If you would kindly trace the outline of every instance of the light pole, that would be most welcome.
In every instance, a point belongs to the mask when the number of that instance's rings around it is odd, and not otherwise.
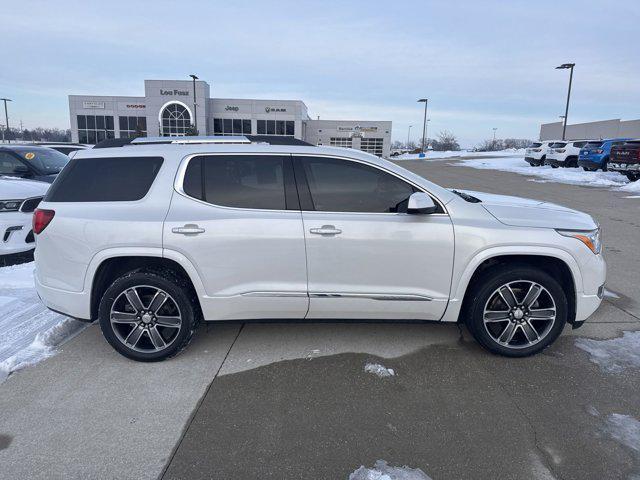
[[[493,130],[493,141],[495,144],[496,139],[496,135],[497,127],[494,127]]]
[[[429,147],[428,136],[428,123],[429,123],[431,119],[429,118],[426,119],[425,136],[426,147],[427,151]]]
[[[424,116],[423,127],[423,131],[422,142],[421,151],[423,155],[425,151],[425,141],[427,117],[427,111],[428,99],[426,98],[422,98],[424,99],[420,99],[416,102],[421,103],[421,102],[425,104]]]
[[[5,127],[7,131],[7,134],[9,134],[9,124],[8,119],[7,102],[11,102],[13,100],[6,98],[0,98],[4,103],[5,117],[6,123]],[[3,144],[4,142],[4,134],[3,136]]]
[[[199,78],[194,74],[193,74],[188,75],[192,78],[193,82],[193,97],[194,111],[195,125],[196,135],[200,134],[199,133],[198,131],[197,114],[196,91],[196,80]]]
[[[573,70],[575,66],[575,63],[565,63],[555,68],[558,69],[570,69],[570,74],[568,91],[566,105],[564,118],[563,129],[562,140],[565,140],[566,131],[568,114],[569,104],[572,84]]]
[[[410,135],[411,129],[413,125],[409,125],[408,130],[407,142],[406,146],[408,150],[409,149],[410,137]]]

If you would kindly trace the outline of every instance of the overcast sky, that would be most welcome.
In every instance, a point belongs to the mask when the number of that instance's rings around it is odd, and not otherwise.
[[[106,0],[99,2],[57,0],[4,2],[0,12],[3,53],[0,74],[0,96],[12,98],[9,121],[14,127],[22,120],[25,126],[69,127],[68,94],[144,95],[143,79],[181,79],[194,72],[211,85],[211,97],[298,99],[305,101],[313,118],[375,120],[392,120],[394,140],[406,140],[408,125],[413,124],[412,137],[418,139],[422,125],[422,109],[415,99],[429,97],[429,136],[445,128],[455,133],[466,147],[490,137],[495,126],[499,137],[537,138],[540,123],[558,120],[564,109],[569,71],[553,69],[563,62],[576,62],[569,123],[613,118],[640,119],[640,63],[637,46],[640,29],[640,1],[416,1],[259,1],[217,2]]]

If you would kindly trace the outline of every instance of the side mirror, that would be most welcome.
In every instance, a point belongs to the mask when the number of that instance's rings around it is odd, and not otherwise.
[[[415,192],[409,197],[407,209],[407,213],[412,214],[431,214],[437,211],[437,207],[434,202],[432,198],[427,194],[422,192]]]

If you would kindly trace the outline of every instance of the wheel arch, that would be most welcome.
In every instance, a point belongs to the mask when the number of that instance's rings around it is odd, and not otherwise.
[[[567,293],[567,297],[569,305],[568,322],[573,324],[576,314],[577,293],[582,291],[582,277],[577,263],[565,252],[557,252],[552,250],[547,252],[531,253],[522,253],[516,252],[500,253],[496,252],[477,257],[467,268],[460,279],[453,305],[458,307],[456,312],[446,312],[445,316],[450,321],[460,321],[460,316],[465,310],[472,285],[481,275],[493,268],[503,268],[508,265],[518,264],[539,268],[548,273],[558,280]]]
[[[200,299],[203,287],[199,277],[193,279],[193,272],[189,272],[179,261],[149,252],[143,253],[133,253],[128,254],[122,253],[103,256],[99,261],[95,262],[90,276],[89,274],[86,282],[91,282],[86,287],[90,293],[90,309],[91,319],[96,319],[98,315],[98,308],[103,294],[112,282],[120,276],[130,271],[143,270],[157,271],[170,270],[184,281],[198,300],[197,308],[201,310]]]

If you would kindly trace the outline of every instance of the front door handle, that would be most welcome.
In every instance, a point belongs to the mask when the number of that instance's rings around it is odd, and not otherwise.
[[[331,225],[323,225],[322,227],[318,228],[312,228],[310,229],[310,233],[314,234],[330,236],[337,235],[342,233],[342,229],[337,229],[335,226]]]
[[[193,235],[197,235],[205,232],[205,228],[201,228],[195,224],[187,224],[182,227],[175,227],[171,229],[172,233],[187,235],[188,236]]]

